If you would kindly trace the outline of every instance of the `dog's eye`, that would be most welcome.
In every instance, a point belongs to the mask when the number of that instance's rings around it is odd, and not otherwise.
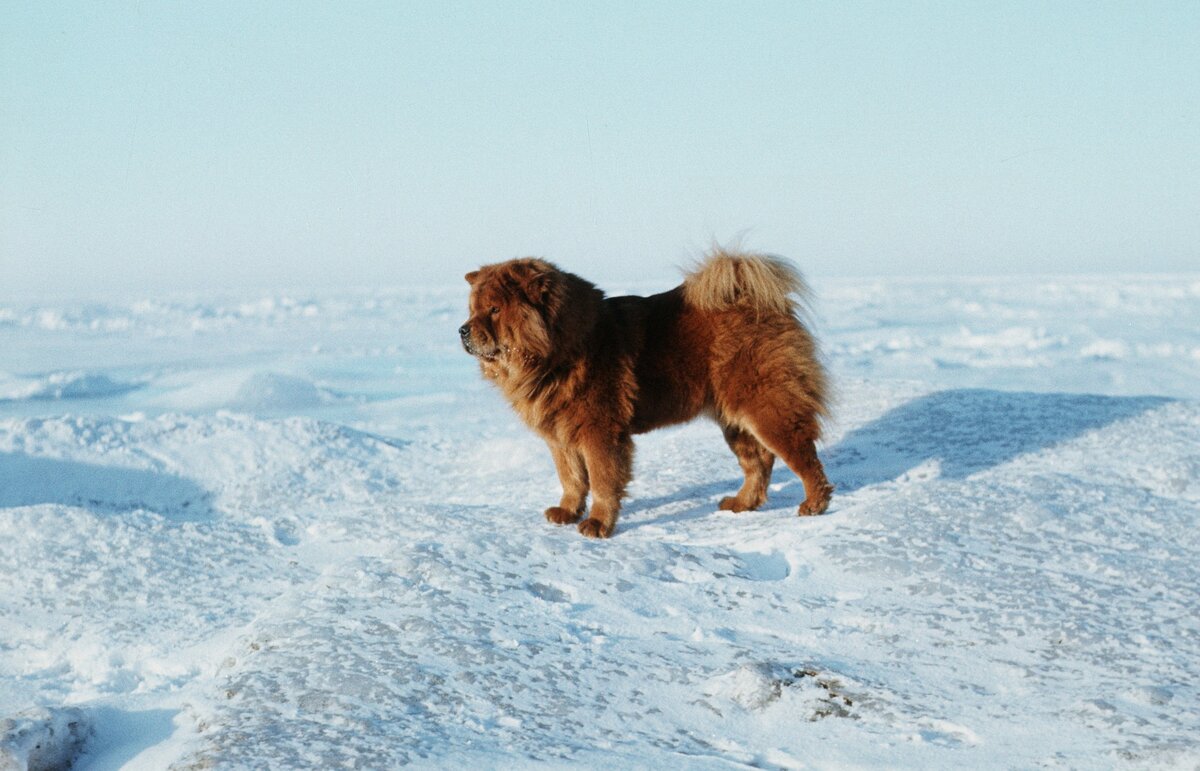
[[[492,306],[489,311],[490,315],[494,316],[498,314],[499,314],[500,309],[498,307]]]

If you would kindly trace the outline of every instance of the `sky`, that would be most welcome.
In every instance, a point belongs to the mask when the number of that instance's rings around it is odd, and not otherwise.
[[[0,2],[0,294],[448,284],[479,263],[538,254],[598,281],[667,280],[714,241],[790,256],[811,277],[1200,271],[1200,2],[594,2],[77,2]]]

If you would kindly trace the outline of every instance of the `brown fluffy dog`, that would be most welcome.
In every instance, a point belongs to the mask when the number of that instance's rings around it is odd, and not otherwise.
[[[686,276],[683,285],[654,296],[607,297],[592,284],[545,261],[529,257],[486,266],[465,276],[471,285],[470,318],[459,330],[465,350],[478,358],[484,376],[496,383],[522,418],[548,442],[564,491],[559,504],[544,511],[547,519],[559,525],[582,519],[589,489],[593,499],[590,516],[577,527],[587,537],[611,536],[632,467],[633,435],[707,414],[718,422],[746,477],[738,493],[721,501],[720,508],[737,512],[756,508],[764,503],[776,454],[802,479],[807,496],[798,509],[802,516],[824,512],[832,492],[814,446],[826,408],[826,379],[811,336],[798,318],[796,299],[806,291],[800,275],[787,262],[775,257],[717,251]]]

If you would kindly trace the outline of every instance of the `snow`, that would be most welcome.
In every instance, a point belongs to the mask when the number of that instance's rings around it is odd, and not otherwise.
[[[75,708],[55,709],[38,708],[0,721],[0,771],[23,771],[27,769],[54,769],[68,767],[78,755],[90,732],[87,716],[83,711]]]
[[[550,766],[621,767],[1196,767],[1200,748],[1200,277],[1171,277],[818,282],[816,324],[840,392],[822,454],[838,490],[827,517],[795,518],[801,484],[779,467],[764,510],[734,515],[715,508],[739,483],[736,463],[713,426],[703,422],[639,437],[634,482],[615,538],[597,543],[546,523],[539,512],[559,496],[551,459],[457,347],[466,287],[205,297],[136,297],[0,304],[0,710],[0,768],[31,768],[30,736],[82,769],[236,767]]]
[[[101,398],[120,394],[137,389],[138,383],[128,383],[116,381],[104,374],[77,372],[55,372],[41,377],[16,377],[0,373],[0,402],[26,400],[47,400]]]

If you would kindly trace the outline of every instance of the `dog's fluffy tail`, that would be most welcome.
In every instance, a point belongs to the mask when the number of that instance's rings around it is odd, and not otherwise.
[[[770,255],[733,252],[718,248],[711,252],[686,274],[683,285],[684,298],[690,304],[703,310],[718,311],[739,307],[751,309],[760,314],[776,314],[794,315],[805,306],[810,292],[798,270],[783,258]]]

